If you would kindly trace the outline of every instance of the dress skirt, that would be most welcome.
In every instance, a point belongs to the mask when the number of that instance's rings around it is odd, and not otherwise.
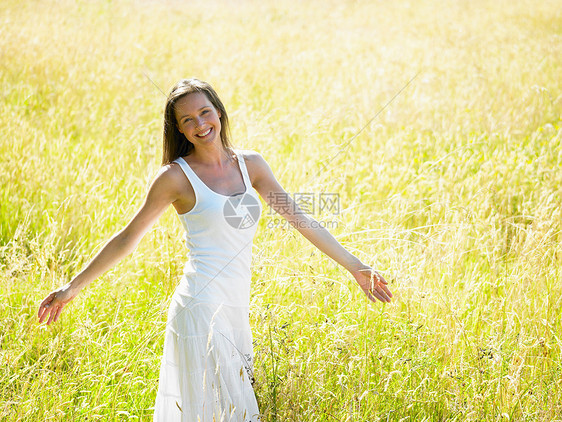
[[[172,297],[168,315],[160,373],[159,386],[155,406],[154,421],[163,422],[255,422],[259,421],[259,410],[252,386],[253,378],[253,363],[252,336],[249,321],[249,310],[247,306],[240,306],[203,302],[193,297],[184,295],[177,290]]]

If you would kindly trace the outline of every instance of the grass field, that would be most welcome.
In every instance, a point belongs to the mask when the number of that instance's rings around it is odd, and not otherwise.
[[[255,238],[251,313],[256,359],[257,396],[266,421],[562,421],[562,11],[557,1],[262,1],[7,1],[0,2],[0,379],[0,421],[150,420],[156,392],[168,302],[181,274],[186,252],[178,219],[171,207],[133,254],[82,292],[53,326],[37,325],[37,306],[47,293],[70,280],[135,213],[160,165],[164,95],[182,77],[197,77],[211,82],[228,109],[235,147],[260,151],[288,193],[339,194],[340,210],[315,214],[348,249],[391,281],[392,304],[369,304],[349,274],[265,209]],[[378,114],[400,89],[405,89]]]

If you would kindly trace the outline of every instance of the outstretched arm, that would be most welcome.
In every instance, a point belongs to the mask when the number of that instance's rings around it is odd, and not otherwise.
[[[369,299],[373,301],[379,300],[383,302],[390,302],[392,295],[387,286],[386,280],[369,266],[363,263],[356,257],[348,251],[316,220],[311,216],[303,212],[290,196],[282,187],[276,179],[267,163],[259,153],[253,152],[247,152],[247,162],[251,168],[254,187],[266,202],[321,251],[348,270],[354,277]],[[284,199],[281,205],[275,200],[281,197]]]
[[[177,200],[181,187],[176,171],[167,166],[162,168],[151,185],[144,203],[136,214],[124,228],[111,238],[81,272],[74,277],[69,283],[52,292],[41,302],[38,312],[39,323],[42,323],[48,316],[47,325],[58,319],[65,305],[75,298],[82,289],[115,265],[135,249],[144,235],[153,225],[172,202]]]

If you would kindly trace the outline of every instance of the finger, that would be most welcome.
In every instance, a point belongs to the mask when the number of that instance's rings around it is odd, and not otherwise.
[[[39,311],[40,313],[42,309],[52,301],[54,293],[50,293],[40,304],[39,310],[38,313],[38,317],[39,315]]]
[[[40,322],[44,322],[47,326],[48,325],[48,321],[50,313],[50,309],[46,309],[40,321]]]
[[[388,296],[389,298],[393,296],[389,289],[388,289],[386,280],[380,276],[380,277],[378,281],[380,282],[375,284],[377,285],[371,288],[374,289],[378,288],[381,289],[384,293],[384,294]]]
[[[388,284],[388,283],[381,275],[376,272],[374,272],[374,279],[379,282],[386,284]]]
[[[54,318],[54,321],[55,323],[58,319],[62,311],[63,307],[62,306],[58,308],[56,314]]]
[[[54,309],[50,309],[50,313],[49,318],[46,325],[50,325],[50,324],[53,320],[56,313],[56,309],[52,308]]]
[[[375,303],[377,302],[377,298],[372,294],[368,291],[367,290],[366,295],[368,298],[370,300]]]
[[[50,308],[49,305],[44,305],[40,310],[41,314],[39,318],[39,323],[42,323],[48,315],[48,312]]]
[[[391,302],[391,299],[393,296],[389,289],[388,289],[386,285],[381,284],[380,286],[379,284],[379,288],[388,300],[388,302]]]
[[[376,290],[372,289],[369,289],[365,291],[365,294],[374,302],[380,301],[384,302],[385,301],[380,294]]]
[[[40,325],[42,322],[43,324],[43,322],[48,314],[47,315],[47,310],[44,310],[44,311],[41,316],[39,320]]]
[[[41,314],[39,323],[40,322],[41,323],[45,318],[48,314],[50,310],[56,309],[55,302],[55,297],[52,297],[51,301],[47,303],[41,305],[40,310]]]
[[[372,292],[377,295],[378,298],[380,298],[380,300],[386,302],[390,302],[390,298],[382,288],[380,285]]]
[[[393,295],[390,291],[386,285],[380,285],[381,289],[383,289],[383,291],[387,294],[389,298],[393,297]]]
[[[378,292],[374,291],[370,294],[375,297],[377,297],[375,298],[379,300],[377,301],[386,302],[385,298]]]
[[[47,308],[43,306],[42,305],[39,309],[38,313],[39,323],[41,323],[43,318],[42,317],[45,312]]]

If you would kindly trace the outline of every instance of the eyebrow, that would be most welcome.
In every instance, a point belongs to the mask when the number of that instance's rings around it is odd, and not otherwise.
[[[204,106],[200,108],[196,111],[199,111],[206,108],[210,108],[210,106]],[[180,117],[180,120],[184,118],[185,117],[190,116],[188,115],[184,115]]]

